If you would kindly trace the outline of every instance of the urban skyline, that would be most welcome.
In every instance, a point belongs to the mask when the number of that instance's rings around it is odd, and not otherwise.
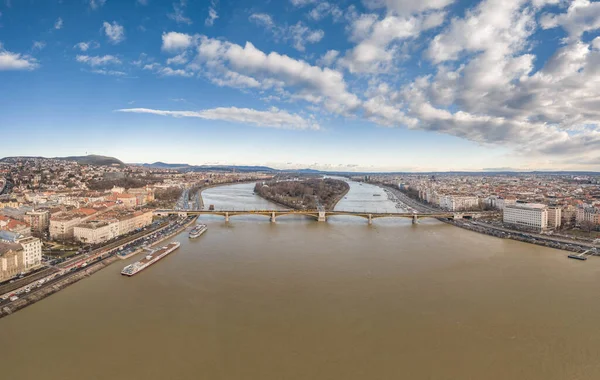
[[[385,171],[576,170],[595,171],[600,169],[596,63],[600,57],[600,3],[581,0],[455,1],[451,0],[318,2],[313,0],[293,0],[270,3],[230,0],[200,2],[143,0],[118,1],[96,0],[75,2],[43,1],[27,3],[4,0],[0,5],[0,80],[3,84],[0,129],[3,134],[3,156],[57,156],[99,154],[116,157],[126,162],[163,162],[196,164],[263,165],[281,169],[294,168],[352,171]]]

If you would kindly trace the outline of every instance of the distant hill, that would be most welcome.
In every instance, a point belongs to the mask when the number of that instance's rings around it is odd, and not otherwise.
[[[195,171],[203,171],[207,170],[216,171],[227,171],[248,172],[279,172],[279,170],[264,166],[246,166],[224,165],[218,165],[214,166],[204,165],[199,166],[194,166],[193,169]]]
[[[200,165],[178,164],[170,164],[162,162],[156,162],[149,164],[141,164],[141,166],[149,168],[164,169],[180,170],[187,171],[219,171],[230,172],[234,171],[243,172],[276,172],[277,170],[269,167],[263,166],[247,166],[225,165]]]
[[[174,170],[191,168],[192,166],[188,164],[172,164],[161,162],[153,162],[155,163],[147,164],[141,164],[141,166],[149,168],[166,169],[176,169]]]
[[[124,166],[125,164],[121,161],[113,157],[104,156],[98,155],[89,155],[85,156],[79,156],[59,157],[55,158],[61,160],[74,161],[80,164],[87,165],[109,166],[114,165]]]
[[[50,159],[70,161],[74,161],[80,164],[86,165],[110,166],[115,164],[121,166],[126,165],[121,161],[113,157],[104,156],[98,155],[88,155],[86,156],[80,156],[58,157],[49,158],[38,156],[25,156],[5,157],[0,160],[0,162],[8,162],[12,161],[16,159]]]

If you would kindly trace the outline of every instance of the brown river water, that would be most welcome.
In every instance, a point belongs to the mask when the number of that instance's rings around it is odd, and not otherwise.
[[[210,229],[197,240],[189,240],[186,232],[173,239],[182,242],[181,248],[155,265],[130,279],[119,274],[123,266],[141,257],[117,263],[21,311],[0,320],[0,379],[225,379],[229,380],[364,379],[600,379],[600,304],[596,293],[600,280],[600,260],[594,257],[585,262],[566,259],[566,252],[485,236],[429,219],[416,226],[404,219],[379,219],[371,226],[362,218],[332,217],[327,224],[289,215],[271,224],[267,217],[236,217],[228,225],[219,217],[203,217]],[[252,183],[210,189],[203,193],[205,203],[219,207],[252,208],[276,207],[252,194]],[[378,187],[351,183],[351,190],[337,208],[395,210],[395,206]]]

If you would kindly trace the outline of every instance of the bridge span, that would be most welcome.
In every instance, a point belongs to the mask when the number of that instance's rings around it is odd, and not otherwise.
[[[411,219],[413,224],[417,224],[419,219],[426,218],[447,219],[451,220],[462,219],[474,219],[486,215],[490,215],[490,212],[471,212],[467,211],[463,212],[408,212],[402,213],[380,212],[356,211],[325,211],[321,209],[307,210],[297,210],[293,209],[281,210],[232,210],[157,210],[153,213],[158,216],[162,216],[177,215],[181,216],[198,215],[214,215],[223,216],[228,223],[231,217],[241,215],[260,215],[269,217],[271,222],[275,222],[277,217],[281,216],[290,215],[306,216],[311,217],[320,222],[326,222],[328,217],[333,216],[355,216],[367,219],[370,225],[374,219],[381,218],[404,218]]]

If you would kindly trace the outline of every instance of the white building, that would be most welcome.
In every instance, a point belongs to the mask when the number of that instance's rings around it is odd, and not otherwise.
[[[119,236],[119,220],[109,220],[107,221],[91,221],[75,226],[73,230],[74,235],[74,239],[80,242],[88,244],[97,244],[102,243]]]
[[[16,241],[23,247],[23,258],[25,269],[31,269],[38,266],[42,264],[42,243],[40,239],[32,237],[27,237]]]
[[[73,238],[73,231],[74,227],[82,222],[82,218],[78,216],[75,216],[68,214],[64,215],[60,215],[51,219],[49,223],[49,232],[51,240],[67,240]]]
[[[513,205],[507,205],[504,207],[503,218],[504,223],[527,228],[542,230],[548,228],[548,210],[547,205],[530,203],[518,203]]]
[[[479,201],[478,197],[474,196],[459,196],[448,195],[440,197],[439,204],[441,208],[450,211],[458,211],[471,210],[475,209],[479,207]]]
[[[500,210],[504,210],[505,207],[509,205],[513,205],[516,204],[516,198],[500,198],[496,199],[494,207]]]
[[[123,217],[119,218],[119,234],[121,235],[126,234],[140,228],[142,228],[152,224],[153,218],[153,211],[138,211],[131,214],[129,214]]]

